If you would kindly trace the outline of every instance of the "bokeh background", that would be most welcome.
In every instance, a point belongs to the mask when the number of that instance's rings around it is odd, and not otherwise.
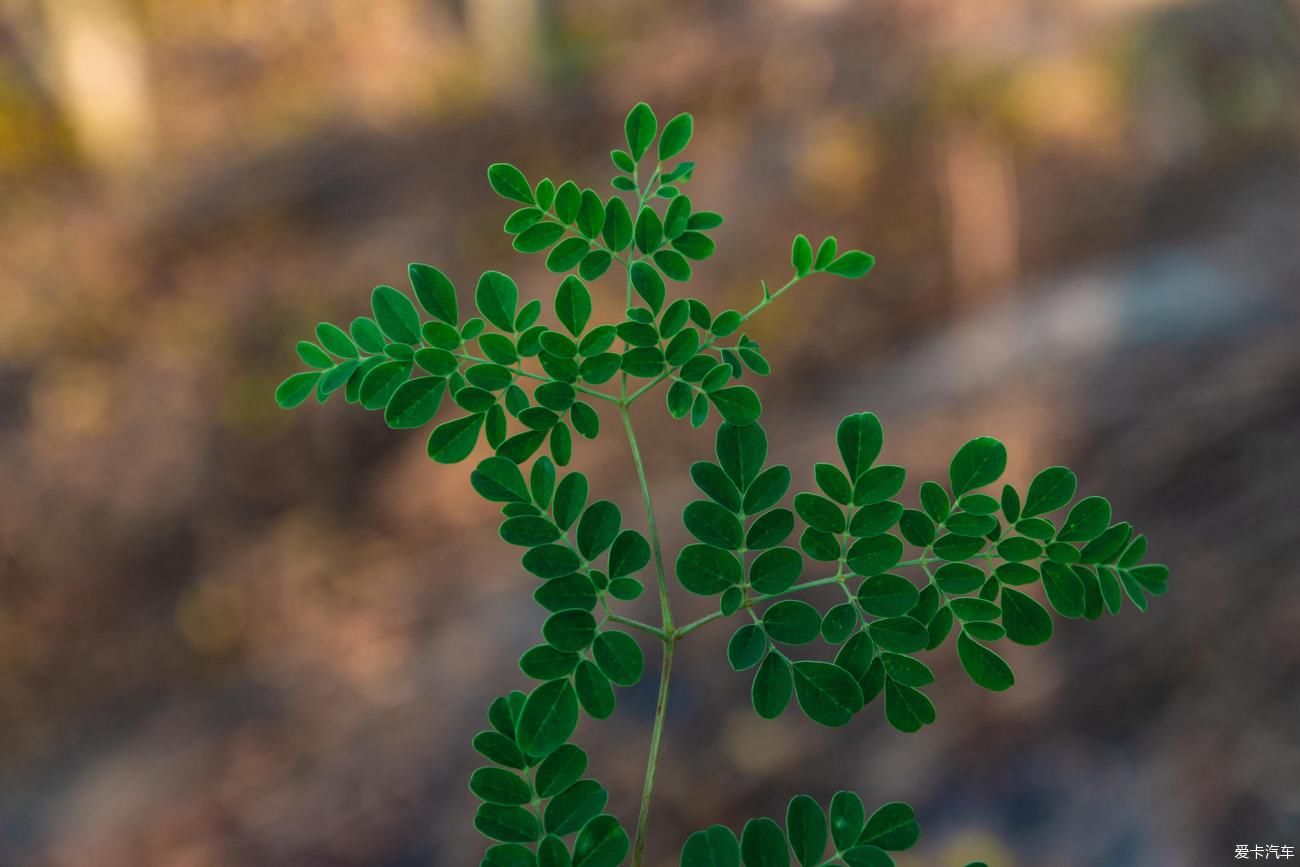
[[[361,314],[374,283],[402,284],[407,261],[436,262],[465,290],[485,267],[508,269],[530,295],[553,289],[538,259],[518,257],[498,228],[510,209],[484,183],[491,160],[604,189],[625,111],[637,100],[696,115],[694,201],[727,214],[715,260],[697,270],[696,290],[716,306],[748,307],[762,279],[784,279],[792,233],[834,234],[880,259],[867,281],[812,281],[753,324],[777,372],[761,384],[774,451],[805,486],[844,412],[874,409],[887,425],[886,455],[918,479],[940,476],[955,447],[977,433],[1006,440],[1016,483],[1053,462],[1077,467],[1084,492],[1106,494],[1172,568],[1171,592],[1146,613],[1064,625],[1046,648],[1007,648],[1020,682],[996,697],[969,684],[949,651],[937,655],[939,723],[912,737],[892,732],[875,711],[834,732],[794,714],[763,723],[746,707],[748,680],[725,667],[723,627],[681,646],[650,846],[653,865],[668,867],[690,829],[780,813],[791,794],[857,788],[870,804],[905,798],[918,806],[925,834],[905,865],[1223,865],[1237,843],[1300,845],[1300,541],[1295,517],[1300,423],[1300,5],[1293,0],[776,0],[636,3],[589,0],[6,0],[0,7],[0,864],[27,867],[474,865],[484,843],[471,829],[470,741],[493,694],[526,683],[513,665],[542,620],[513,552],[497,542],[495,512],[470,493],[466,469],[431,465],[423,437],[341,404],[280,413],[270,392],[298,364],[291,346],[318,322]],[[654,667],[609,722],[579,731],[625,820],[635,811],[654,690]],[[666,516],[692,497],[685,466],[709,452],[711,437],[670,422],[657,397],[637,409],[658,505]],[[575,460],[628,515],[638,514],[623,442],[609,435]],[[703,600],[680,599],[684,617],[704,613]],[[684,540],[669,516],[668,548]]]

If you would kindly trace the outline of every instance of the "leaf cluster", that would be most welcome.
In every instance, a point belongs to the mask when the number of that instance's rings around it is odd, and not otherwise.
[[[906,469],[881,461],[885,432],[872,412],[850,414],[834,432],[839,461],[812,466],[813,489],[792,493],[792,469],[770,459],[760,400],[749,379],[772,373],[759,343],[743,331],[749,319],[813,274],[860,279],[875,265],[870,254],[797,235],[791,245],[789,280],[762,293],[750,310],[716,310],[692,295],[672,296],[714,252],[721,215],[697,207],[686,190],[696,164],[680,158],[695,132],[689,113],[662,124],[644,102],[628,113],[608,192],[546,177],[534,182],[512,163],[493,163],[487,171],[490,188],[515,206],[503,225],[515,251],[542,256],[555,285],[527,302],[510,275],[490,269],[477,277],[469,303],[443,270],[418,262],[408,267],[409,292],[382,284],[371,292],[370,310],[344,326],[322,321],[295,349],[305,368],[280,382],[274,397],[286,409],[339,394],[401,430],[427,427],[429,457],[446,465],[478,456],[469,480],[476,493],[501,509],[500,538],[518,548],[543,616],[538,642],[520,656],[519,670],[532,684],[495,699],[473,748],[490,763],[473,772],[468,786],[480,803],[473,824],[492,841],[482,863],[488,867],[615,867],[629,857],[641,865],[648,803],[644,799],[634,842],[617,818],[605,812],[610,793],[588,773],[588,755],[571,741],[582,715],[604,721],[616,711],[619,689],[637,685],[647,666],[634,631],[663,645],[665,656],[645,798],[649,798],[673,646],[714,619],[740,618],[726,646],[734,670],[753,671],[750,700],[759,717],[773,719],[794,704],[821,726],[844,726],[879,697],[891,725],[912,733],[935,720],[936,707],[925,690],[936,678],[925,658],[954,636],[959,664],[976,684],[998,692],[1015,683],[998,641],[1037,646],[1052,637],[1054,617],[1095,619],[1121,611],[1124,599],[1141,611],[1167,588],[1168,568],[1144,562],[1147,542],[1098,495],[1076,499],[1078,480],[1066,467],[1044,468],[1023,491],[1003,483],[1007,449],[993,437],[975,437],[955,452],[945,481],[923,481],[905,502]],[[840,791],[825,810],[807,795],[791,800],[784,823],[754,819],[737,836],[721,825],[695,833],[681,850],[682,867],[778,867],[822,865],[885,867],[920,834],[911,806],[893,802],[867,816],[858,796]],[[694,540],[667,559],[663,555],[628,407],[662,383],[667,413],[698,428],[717,416],[713,455],[689,467],[699,497],[684,508],[681,521]],[[614,501],[594,497],[586,474],[568,471],[577,439],[595,439],[605,428],[600,409],[618,412],[647,503],[645,530],[630,525]],[[684,590],[717,601],[714,612],[686,626],[673,625],[666,563]],[[652,564],[664,621],[657,627],[620,614],[619,606],[643,595]],[[623,278],[621,313],[601,323],[591,286],[614,272]],[[795,595],[816,587],[838,587],[842,597],[824,611]]]

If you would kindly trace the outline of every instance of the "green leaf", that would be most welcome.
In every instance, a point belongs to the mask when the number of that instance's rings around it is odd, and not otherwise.
[[[745,547],[752,551],[757,551],[773,547],[785,541],[793,530],[794,524],[794,516],[790,510],[781,508],[765,513],[752,523],[745,538]]]
[[[742,492],[748,491],[750,485],[756,481],[767,457],[768,445],[765,432],[760,425],[740,425],[728,422],[719,426],[716,436],[715,451],[719,464],[727,475]]]
[[[1111,507],[1108,501],[1098,496],[1092,496],[1082,499],[1072,508],[1057,535],[1057,540],[1063,542],[1087,542],[1099,536],[1109,525],[1111,518]]]
[[[479,867],[538,867],[538,860],[532,851],[520,843],[508,843],[491,846],[484,854],[484,860]]]
[[[817,463],[814,467],[814,477],[819,488],[830,498],[843,505],[848,505],[852,498],[852,486],[849,480],[839,468],[829,463]]]
[[[820,271],[825,270],[835,258],[837,250],[837,239],[833,236],[827,236],[819,246],[817,252],[814,263],[814,269]]]
[[[791,480],[791,474],[789,468],[783,465],[777,465],[764,470],[755,477],[744,494],[741,510],[746,514],[754,514],[769,508],[779,501],[788,490]],[[757,426],[752,426],[751,430],[762,430]],[[766,452],[765,446],[763,455],[765,458]]]
[[[878,808],[867,821],[864,829],[858,840],[858,844],[875,846],[886,850],[899,851],[909,849],[919,839],[920,829],[911,806],[902,802],[890,802]]]
[[[1018,536],[1013,536],[999,542],[997,546],[998,555],[1009,562],[1022,562],[1034,559],[1042,555],[1042,546],[1034,540]]]
[[[709,394],[709,398],[727,423],[741,427],[752,425],[756,422],[761,414],[761,404],[757,395],[752,388],[745,386],[733,386],[715,390]]]
[[[570,409],[570,420],[575,430],[584,438],[593,439],[598,436],[600,428],[599,417],[594,409],[584,402],[576,401]]]
[[[804,492],[796,495],[794,499],[795,512],[811,527],[829,533],[842,533],[847,528],[843,509],[831,500],[815,494]]]
[[[594,239],[601,233],[605,220],[605,206],[597,193],[589,188],[582,192],[576,219],[576,223],[580,232],[589,239]]]
[[[711,595],[741,583],[742,575],[740,561],[731,552],[718,549],[709,545],[697,545],[685,546],[677,556],[676,570],[677,578],[685,589],[700,595]]]
[[[875,846],[864,845],[853,847],[843,853],[842,857],[847,867],[894,867],[894,861],[881,849]]]
[[[518,298],[518,288],[511,278],[500,272],[489,270],[482,274],[476,286],[475,297],[476,306],[486,320],[504,332],[514,333],[514,322]]]
[[[883,430],[877,417],[873,413],[866,412],[847,416],[838,426],[836,436],[838,448],[850,478],[856,479],[868,470],[880,452],[883,445]]]
[[[504,805],[521,805],[529,803],[532,793],[528,783],[517,774],[500,768],[483,767],[474,771],[470,778],[469,788],[476,796],[485,802]]]
[[[619,149],[615,149],[610,152],[611,160],[614,166],[619,170],[630,174],[636,169],[636,163],[627,152]]]
[[[408,266],[408,275],[417,299],[426,311],[435,318],[451,325],[456,325],[458,321],[458,305],[455,287],[442,271],[433,266],[417,263],[413,263]]]
[[[1085,589],[1083,583],[1071,568],[1062,564],[1049,561],[1041,564],[1043,587],[1049,602],[1058,613],[1067,618],[1081,617],[1085,610]]]
[[[549,519],[535,515],[526,514],[508,517],[500,526],[500,536],[508,543],[519,546],[532,547],[556,541],[561,535],[559,530]]]
[[[838,791],[832,797],[829,814],[831,835],[836,850],[847,850],[855,844],[865,827],[865,809],[860,797],[856,793],[848,791]]]
[[[533,204],[535,200],[530,186],[526,178],[519,169],[508,163],[495,163],[490,165],[487,171],[489,182],[493,190],[501,197],[526,204]]]
[[[928,641],[928,632],[924,624],[910,616],[896,616],[873,621],[868,627],[869,635],[880,648],[897,653],[913,653],[924,649]]]
[[[758,555],[750,565],[749,577],[751,586],[759,593],[772,594],[784,592],[797,581],[802,569],[802,559],[794,548],[778,547],[765,551]]]
[[[564,477],[557,486],[552,504],[552,514],[559,528],[567,531],[578,519],[583,510],[588,492],[588,481],[582,473],[574,472]]]
[[[535,646],[524,652],[519,661],[520,670],[529,677],[540,680],[549,680],[569,676],[576,667],[581,658],[577,653],[561,651],[545,644]],[[539,588],[538,593],[552,588],[559,582],[551,581]],[[594,607],[595,598],[593,593],[591,599]],[[585,579],[584,576],[573,576]]]
[[[594,609],[597,601],[597,591],[588,575],[573,571],[580,566],[569,549],[561,545],[542,545],[530,549],[524,556],[525,568],[530,572],[548,580],[534,591],[533,599],[549,612],[556,613],[569,610],[579,610],[589,612]],[[556,671],[552,673],[526,672],[537,679],[548,680],[571,672],[577,661],[576,657],[564,671]],[[557,660],[534,660],[534,662],[549,661],[559,664]]]
[[[579,552],[588,560],[593,560],[612,545],[621,527],[621,514],[616,504],[609,501],[601,500],[588,506],[577,526],[576,539]]]
[[[796,276],[803,277],[812,271],[813,255],[811,244],[805,235],[799,234],[793,240],[791,260]]]
[[[633,224],[631,216],[625,202],[619,196],[613,196],[606,202],[606,214],[605,221],[602,231],[602,236],[606,244],[612,252],[617,253],[622,251],[633,241]]]
[[[967,563],[944,563],[934,574],[934,580],[941,591],[950,594],[961,594],[973,592],[983,585],[987,577],[983,570]]]
[[[578,835],[574,847],[573,867],[617,867],[622,864],[630,846],[629,838],[615,817],[608,815],[600,815],[589,821]]]
[[[543,823],[547,832],[561,837],[575,832],[581,829],[585,823],[601,813],[608,799],[608,792],[597,781],[588,779],[578,781],[554,797],[546,806]]]
[[[436,415],[447,381],[441,377],[427,376],[409,380],[398,387],[389,401],[385,410],[385,421],[388,426],[395,429],[408,429],[423,426]]]
[[[468,457],[477,443],[478,435],[483,425],[484,415],[479,413],[442,423],[437,426],[431,434],[428,443],[427,450],[430,457],[440,463],[456,463]]]
[[[935,709],[928,697],[916,689],[902,684],[891,678],[887,678],[885,685],[885,710],[887,720],[897,729],[904,732],[915,732],[925,725],[933,723],[935,719]]]
[[[745,867],[789,867],[790,861],[788,845],[784,834],[781,829],[773,820],[766,818],[759,818],[748,821],[742,832],[740,843],[741,851]]]
[[[901,466],[883,465],[872,468],[859,476],[854,483],[852,502],[855,506],[862,507],[884,502],[895,495],[900,491],[905,480],[906,472]]]
[[[352,322],[350,328],[350,334],[354,342],[364,351],[374,353],[382,353],[386,345],[382,334],[375,321],[367,317],[357,317]]]
[[[846,554],[846,563],[855,574],[865,576],[878,574],[894,567],[901,559],[903,548],[902,542],[892,535],[883,534],[878,536],[859,539],[853,543]]]
[[[750,623],[739,628],[733,635],[728,644],[727,653],[729,663],[735,672],[745,670],[758,664],[770,646],[766,635],[758,624]]]
[[[1053,466],[1045,469],[1038,473],[1030,484],[1019,518],[1029,518],[1056,510],[1067,504],[1073,497],[1077,489],[1077,476],[1069,469],[1062,466]],[[1013,520],[1009,514],[1007,520]]]
[[[586,255],[579,265],[579,275],[586,280],[596,280],[607,271],[613,260],[611,254],[604,250],[596,249]]]
[[[888,501],[860,508],[854,515],[849,525],[849,533],[856,538],[881,535],[893,528],[898,522],[904,511],[900,503]]]
[[[830,727],[846,725],[863,705],[863,694],[857,682],[848,672],[836,665],[819,661],[804,660],[793,663],[793,677],[798,704],[814,722]]]
[[[639,682],[644,671],[644,657],[639,646],[633,638],[626,633],[615,630],[606,630],[596,637],[592,649],[594,660],[604,674],[615,684],[626,687],[634,685]]]
[[[520,233],[514,240],[512,245],[516,251],[527,253],[535,253],[547,249],[557,242],[565,233],[565,228],[557,222],[547,221],[529,227]]]
[[[592,312],[591,296],[586,287],[579,279],[570,275],[561,282],[554,300],[554,306],[557,317],[567,330],[576,337],[581,334]]]
[[[828,273],[834,274],[848,278],[859,278],[865,276],[875,264],[875,258],[869,254],[856,250],[841,254],[823,269]]]
[[[955,455],[950,465],[950,479],[954,496],[960,497],[969,491],[992,483],[998,479],[1005,470],[1007,459],[1005,445],[990,437],[977,437],[964,444]]]
[[[752,687],[751,700],[757,714],[764,719],[773,719],[780,715],[788,704],[793,692],[793,678],[789,661],[779,652],[771,650],[764,658],[754,679]]]
[[[707,829],[695,832],[686,841],[681,852],[680,867],[741,867],[741,855],[740,846],[734,834],[723,825],[714,825]]]
[[[667,238],[674,239],[681,235],[687,229],[689,221],[691,208],[691,201],[688,196],[682,195],[673,199],[667,209],[664,218],[664,231]]]
[[[731,511],[711,501],[699,500],[688,504],[683,511],[683,521],[686,528],[694,537],[705,543],[729,550],[739,550],[744,542],[744,530],[738,518]]]
[[[967,673],[976,684],[992,691],[1003,691],[1014,684],[1014,675],[1010,667],[1000,655],[975,641],[963,631],[958,637],[957,645],[960,662]]]
[[[865,611],[876,616],[885,617],[897,617],[908,613],[918,601],[919,592],[910,580],[895,574],[886,573],[875,575],[862,582],[857,595],[858,602]]]
[[[690,259],[699,261],[712,256],[716,248],[715,243],[706,235],[700,232],[686,231],[672,241],[672,247],[683,256]],[[689,279],[689,270],[682,276],[669,275],[679,280]]]
[[[859,622],[857,610],[852,603],[845,602],[834,606],[822,618],[821,633],[824,640],[831,644],[839,644],[848,639]]]
[[[284,409],[291,409],[303,403],[312,393],[321,378],[321,372],[302,372],[291,375],[279,384],[275,391],[275,398],[278,405]]]
[[[535,815],[523,807],[492,804],[482,804],[475,815],[474,823],[477,830],[488,838],[508,843],[522,843],[537,840],[541,835],[541,827]]]
[[[922,548],[929,546],[935,539],[936,528],[932,519],[924,512],[912,509],[905,509],[900,517],[898,525],[901,534],[909,543]]]
[[[649,562],[651,554],[649,544],[641,534],[634,530],[624,530],[615,539],[610,552],[608,565],[610,579],[629,575],[645,567]]]
[[[634,226],[634,236],[637,248],[644,254],[649,255],[659,248],[663,239],[663,227],[659,216],[651,207],[647,206],[641,208],[636,218]]]
[[[517,769],[523,769],[527,763],[522,753],[512,738],[495,731],[484,731],[475,735],[472,742],[473,748],[486,758],[498,764]]]
[[[594,618],[589,612],[578,610],[567,610],[554,614],[545,621],[542,628],[543,637],[552,646],[561,651],[572,652],[583,651],[591,644],[596,632],[596,623]],[[510,521],[523,520],[525,518],[514,518]]]
[[[692,480],[698,489],[712,500],[731,512],[739,511],[741,507],[741,493],[735,484],[717,464],[705,461],[697,461],[689,468]]]
[[[518,720],[518,743],[527,755],[539,758],[545,757],[566,742],[572,734],[578,722],[578,703],[574,688],[567,679],[558,679],[541,684],[532,691],[524,704]]]
[[[787,808],[786,827],[791,846],[797,859],[802,867],[816,867],[821,864],[828,837],[826,817],[817,801],[806,795],[798,795],[791,800]]]
[[[537,867],[572,867],[572,859],[566,846],[560,838],[554,835],[547,835],[538,846],[536,857],[537,861]],[[518,867],[532,867],[532,862],[525,864],[521,863]]]
[[[556,273],[561,273],[575,267],[583,260],[590,250],[590,243],[582,238],[570,237],[557,244],[548,255],[546,262],[547,269]]]
[[[358,357],[358,351],[351,338],[341,329],[337,326],[327,322],[321,322],[316,327],[316,335],[321,344],[334,355],[346,359]],[[333,366],[333,362],[326,358],[327,366]]]
[[[803,600],[782,600],[768,607],[762,617],[762,624],[768,635],[775,641],[787,644],[806,644],[817,638],[820,632],[821,617],[817,610]]]
[[[549,798],[565,790],[580,778],[588,766],[588,756],[581,748],[571,744],[564,744],[553,751],[537,766],[534,778],[534,788],[540,798]]]
[[[1053,630],[1051,616],[1036,600],[1019,591],[1006,587],[1002,589],[1001,602],[1003,614],[1002,619],[1009,640],[1022,645],[1039,645],[1050,639]]]
[[[681,113],[670,120],[665,124],[658,148],[658,158],[662,162],[682,152],[687,146],[692,136],[693,130],[693,117],[687,113]]]
[[[377,323],[387,337],[397,343],[412,344],[420,344],[420,323],[418,313],[414,305],[406,295],[390,286],[380,285],[372,291],[372,307]]]
[[[646,103],[642,102],[634,106],[627,116],[625,123],[625,133],[628,149],[634,161],[639,161],[654,140],[657,130],[657,121],[651,108]]]
[[[630,266],[629,273],[632,284],[638,295],[644,300],[651,310],[657,313],[660,309],[665,299],[666,290],[663,280],[655,268],[643,261],[636,261]],[[657,336],[655,342],[658,342]]]
[[[609,719],[616,706],[616,698],[609,680],[592,661],[583,658],[579,663],[574,675],[574,686],[581,707],[591,718],[599,720]]]

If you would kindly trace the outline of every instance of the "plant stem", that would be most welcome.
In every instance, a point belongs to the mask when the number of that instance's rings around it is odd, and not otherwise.
[[[763,299],[742,316],[742,324],[754,316],[805,277],[795,276],[784,285],[775,291],[765,295]],[[670,372],[663,372],[633,392],[625,398],[625,402],[629,404],[670,376]],[[701,346],[701,351],[712,346],[717,340],[717,336],[710,336]]]
[[[647,524],[657,577],[663,629],[670,640],[674,635],[663,555],[647,478],[642,457],[639,449],[628,408],[625,404],[619,404],[619,412],[628,440],[642,495],[647,517]]]
[[[647,831],[656,770],[666,715],[671,671],[676,642],[674,638],[668,638],[664,643],[664,651],[654,720],[651,735],[647,765],[636,828],[632,859],[632,867],[642,867],[648,840]]]
[[[662,629],[640,621],[610,612],[607,616],[608,620],[638,629],[654,636],[662,641],[667,640],[666,634]]]
[[[620,402],[620,397],[576,384],[572,387],[577,391],[595,398],[615,403]],[[554,378],[526,371],[520,367],[513,370],[519,376],[544,382],[551,382]],[[452,357],[478,363],[495,363],[486,358],[463,352],[454,352]]]
[[[638,815],[632,861],[633,867],[641,867],[647,842],[647,830],[656,769],[666,715],[672,664],[676,640],[667,585],[665,566],[647,477],[627,405],[620,402],[619,411],[627,437],[646,511],[648,529],[656,572],[662,619],[660,634],[664,648],[658,695],[652,730],[641,802]]]

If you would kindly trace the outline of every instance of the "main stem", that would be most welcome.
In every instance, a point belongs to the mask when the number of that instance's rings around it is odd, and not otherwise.
[[[627,404],[620,403],[619,412],[628,440],[644,503],[657,578],[662,620],[663,657],[654,719],[652,727],[646,771],[635,833],[632,862],[632,867],[642,867],[647,840],[647,830],[657,764],[666,716],[672,665],[676,641],[667,586],[666,572],[647,478]]]

